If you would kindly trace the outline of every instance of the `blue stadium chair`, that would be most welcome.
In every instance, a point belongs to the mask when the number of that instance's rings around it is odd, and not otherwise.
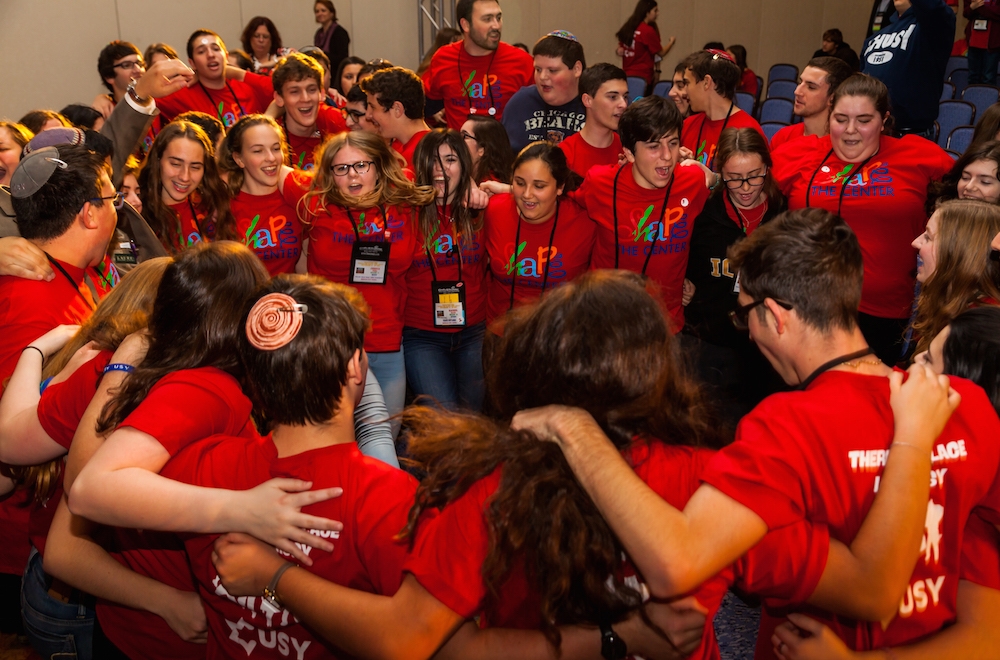
[[[768,85],[777,80],[786,80],[796,82],[798,78],[799,71],[796,65],[779,63],[772,65],[768,73]]]
[[[736,92],[735,97],[735,102],[738,108],[751,115],[753,115],[755,100],[754,96],[746,92]]]
[[[759,104],[761,95],[764,89],[764,82],[763,78],[759,75],[755,75],[758,84],[756,93],[755,104]]]
[[[947,140],[947,149],[959,153],[964,153],[968,148],[971,143],[975,128],[974,126],[960,126],[953,129],[952,130]]]
[[[769,143],[775,134],[787,125],[779,122],[765,122],[761,124],[761,128],[766,136]]]
[[[955,97],[960,98],[965,89],[968,85],[968,69],[957,69],[952,72],[948,79],[955,87]]]
[[[940,101],[953,100],[955,96],[955,85],[947,81],[943,83],[942,93]]]
[[[981,116],[989,106],[1000,100],[1000,89],[994,86],[974,84],[966,87],[961,96],[962,100],[972,103],[976,108],[976,112],[977,116]]]
[[[791,123],[793,116],[793,102],[786,99],[772,98],[764,101],[760,109],[759,122],[762,124],[766,122],[772,122],[781,123],[786,125]]]
[[[940,129],[936,142],[943,148],[947,148],[948,139],[952,130],[960,126],[970,126],[974,124],[976,110],[972,104],[965,101],[951,101],[944,101],[939,103],[938,122]]]
[[[630,103],[642,97],[645,93],[646,83],[644,79],[637,77],[628,77],[627,81],[629,97],[629,103]]]
[[[951,56],[949,58],[945,73],[945,80],[948,80],[953,71],[960,69],[968,69],[968,59],[964,56]]]
[[[766,98],[782,98],[790,100],[794,100],[794,95],[797,84],[795,81],[777,80],[770,83],[767,90]]]
[[[950,150],[945,150],[948,155],[954,160],[952,161],[957,161],[961,156],[962,155],[957,152]]]
[[[664,98],[668,98],[669,91],[672,87],[672,81],[660,81],[654,86],[652,94]]]

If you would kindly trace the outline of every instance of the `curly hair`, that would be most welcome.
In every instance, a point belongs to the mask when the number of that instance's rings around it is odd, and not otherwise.
[[[475,483],[502,466],[501,482],[484,513],[491,543],[481,572],[488,592],[486,613],[497,607],[501,587],[515,567],[523,566],[530,586],[541,596],[541,622],[546,636],[555,644],[560,643],[556,625],[617,620],[641,603],[640,594],[616,578],[609,584],[608,576],[620,575],[621,545],[574,476],[558,445],[539,441],[531,432],[509,430],[507,423],[521,409],[557,403],[586,409],[618,448],[625,448],[636,440],[683,445],[721,446],[697,386],[684,375],[682,359],[653,286],[635,272],[602,270],[589,272],[546,296],[535,305],[512,311],[486,381],[502,425],[472,414],[446,414],[430,408],[410,408],[404,414],[404,423],[411,429],[410,454],[427,475],[419,486],[403,536],[414,537],[422,512],[455,501]]]
[[[138,180],[144,202],[142,215],[161,241],[169,253],[176,254],[183,249],[175,235],[179,217],[162,199],[161,160],[168,145],[176,139],[189,139],[203,148],[203,175],[196,191],[198,197],[191,199],[208,218],[215,218],[216,226],[222,229],[214,238],[227,240],[236,239],[235,233],[229,236],[227,228],[235,226],[230,209],[228,190],[219,175],[214,148],[205,131],[194,123],[175,120],[164,127],[156,137],[146,159]]]
[[[380,136],[362,131],[352,131],[331,136],[320,148],[315,175],[310,190],[300,201],[299,216],[304,224],[310,224],[310,216],[316,215],[318,207],[334,206],[363,209],[381,205],[392,206],[424,206],[433,202],[437,194],[429,186],[417,186],[407,178],[403,171],[400,157],[388,147]],[[373,162],[377,177],[376,185],[372,192],[356,198],[345,195],[337,186],[332,167],[334,157],[347,145],[365,153]]]
[[[917,304],[917,313],[913,328],[918,337],[917,352],[925,350],[936,335],[957,316],[982,297],[1000,300],[1000,264],[989,259],[991,239],[1000,232],[1000,206],[976,200],[954,200],[943,203],[936,212],[938,220],[938,230],[934,240],[936,244],[936,266],[924,283]]]

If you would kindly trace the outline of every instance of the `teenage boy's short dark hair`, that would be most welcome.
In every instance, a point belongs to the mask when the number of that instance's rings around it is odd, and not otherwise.
[[[414,72],[402,67],[393,67],[377,71],[370,76],[362,78],[358,84],[365,93],[375,97],[384,110],[388,111],[396,101],[400,102],[404,108],[405,116],[410,119],[420,119],[424,117],[425,98],[421,79]]]
[[[696,81],[700,81],[710,74],[715,85],[716,92],[725,98],[732,99],[741,76],[740,68],[724,54],[719,54],[706,51],[697,51],[684,59],[683,63],[686,69],[690,69],[695,77]]]
[[[636,143],[659,140],[673,132],[680,136],[683,125],[683,118],[672,100],[653,95],[642,98],[631,104],[622,115],[619,124],[619,132],[623,147],[634,153]]]
[[[299,82],[310,78],[314,79],[321,88],[323,83],[323,71],[319,63],[310,56],[299,53],[291,53],[280,61],[273,71],[271,76],[273,89],[279,96],[283,94],[283,88],[286,82]]]
[[[606,63],[599,63],[587,68],[582,74],[579,83],[579,90],[581,94],[586,94],[592,97],[596,96],[601,86],[606,82],[610,80],[618,80],[627,81],[627,77],[623,69],[612,64]]]
[[[225,50],[224,40],[217,33],[208,29],[202,28],[193,32],[190,36],[187,42],[186,51],[189,58],[193,58],[194,43],[197,38],[203,36],[211,36],[217,38]]]
[[[569,39],[548,34],[537,41],[532,50],[532,56],[559,57],[567,67],[572,69],[578,61],[583,69],[587,68],[583,46],[579,41]]]

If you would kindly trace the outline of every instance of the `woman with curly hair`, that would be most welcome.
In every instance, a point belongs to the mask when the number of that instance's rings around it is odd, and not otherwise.
[[[199,242],[218,239],[236,239],[227,228],[216,233],[216,227],[229,228],[233,226],[226,185],[219,176],[214,147],[205,132],[195,124],[185,121],[174,121],[164,127],[154,141],[139,178],[143,202],[143,216],[170,254],[175,254]]]
[[[951,320],[970,307],[1000,304],[1000,262],[990,259],[990,241],[1000,230],[1000,208],[995,204],[969,200],[955,200],[943,203],[929,220],[925,231],[912,242],[922,260],[917,272],[917,279],[922,285],[913,329],[919,338],[917,352],[925,351],[932,340]]]
[[[299,206],[300,216],[309,233],[308,272],[359,289],[371,308],[372,330],[366,336],[365,347],[369,354],[371,368],[381,384],[390,416],[403,410],[406,381],[404,356],[402,346],[403,311],[406,294],[405,276],[412,262],[416,244],[413,226],[415,209],[433,203],[435,194],[431,187],[414,185],[405,175],[394,153],[378,135],[358,131],[339,134],[325,143],[317,157],[316,173],[311,187]],[[394,436],[398,433],[398,422],[393,422]]]
[[[250,57],[253,67],[253,72],[265,75],[269,75],[281,57],[287,55],[290,49],[283,48],[281,36],[273,22],[269,18],[262,16],[255,16],[249,21],[241,35],[241,42],[243,49]]]

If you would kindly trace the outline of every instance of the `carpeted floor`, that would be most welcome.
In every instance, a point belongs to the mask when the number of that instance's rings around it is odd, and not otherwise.
[[[0,660],[40,660],[40,657],[34,653],[24,638],[19,638],[15,635],[0,634]]]

